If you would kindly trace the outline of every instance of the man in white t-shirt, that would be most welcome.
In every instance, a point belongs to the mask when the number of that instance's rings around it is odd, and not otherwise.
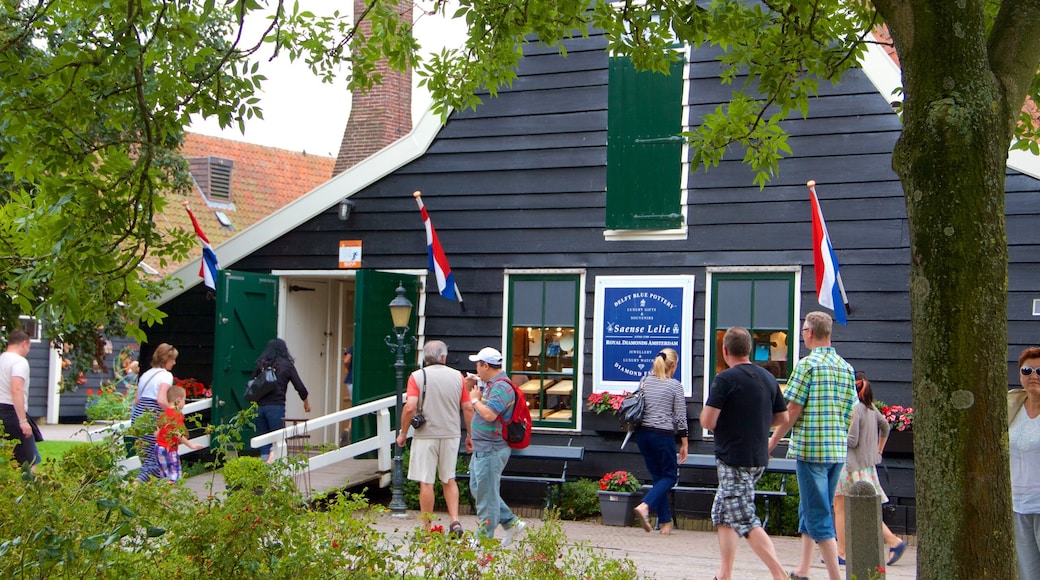
[[[0,417],[6,437],[19,441],[14,448],[14,457],[19,464],[28,463],[34,465],[41,460],[36,448],[33,427],[28,412],[29,365],[26,356],[30,349],[31,343],[28,334],[21,330],[15,330],[9,335],[5,352],[0,355]]]

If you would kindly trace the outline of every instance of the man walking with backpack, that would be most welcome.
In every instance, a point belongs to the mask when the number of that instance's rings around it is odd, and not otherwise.
[[[477,513],[479,533],[486,538],[493,538],[496,528],[501,524],[504,530],[503,547],[511,544],[516,535],[526,527],[526,523],[512,513],[508,505],[502,500],[500,492],[501,476],[512,452],[502,434],[503,425],[511,419],[517,399],[511,382],[502,370],[502,355],[498,350],[486,346],[476,354],[469,356],[469,360],[476,363],[476,376],[468,375],[465,382],[474,411],[472,422],[466,442],[466,450],[473,453],[469,468],[471,488]]]

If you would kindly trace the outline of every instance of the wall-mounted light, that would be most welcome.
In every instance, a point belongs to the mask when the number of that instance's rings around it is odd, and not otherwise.
[[[347,221],[349,218],[356,203],[349,199],[345,199],[340,202],[338,210],[338,218],[342,221]]]

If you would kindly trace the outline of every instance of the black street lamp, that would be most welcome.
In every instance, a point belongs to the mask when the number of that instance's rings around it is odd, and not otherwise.
[[[396,339],[389,335],[385,338],[385,342],[396,355],[396,360],[394,365],[396,373],[396,398],[397,436],[399,436],[403,427],[400,423],[402,400],[402,395],[404,388],[405,353],[410,351],[415,338],[406,342],[405,337],[408,331],[408,326],[413,305],[405,296],[404,286],[400,283],[396,291],[397,295],[389,304],[390,313],[393,323],[393,334]],[[395,441],[392,468],[392,496],[389,508],[393,516],[403,518],[406,514],[407,506],[403,497],[403,487],[404,483],[402,449]]]

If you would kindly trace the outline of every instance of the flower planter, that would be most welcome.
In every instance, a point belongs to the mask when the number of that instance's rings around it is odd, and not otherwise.
[[[639,492],[620,492],[598,491],[603,525],[627,527],[632,526],[634,519],[633,509],[640,503],[643,494]]]
[[[583,417],[583,430],[590,430],[604,432],[613,432],[618,433],[622,432],[617,416],[611,413],[602,413],[598,414],[590,413],[586,413]]]
[[[891,429],[888,440],[884,450],[885,455],[908,457],[914,456],[913,429],[902,431]]]

